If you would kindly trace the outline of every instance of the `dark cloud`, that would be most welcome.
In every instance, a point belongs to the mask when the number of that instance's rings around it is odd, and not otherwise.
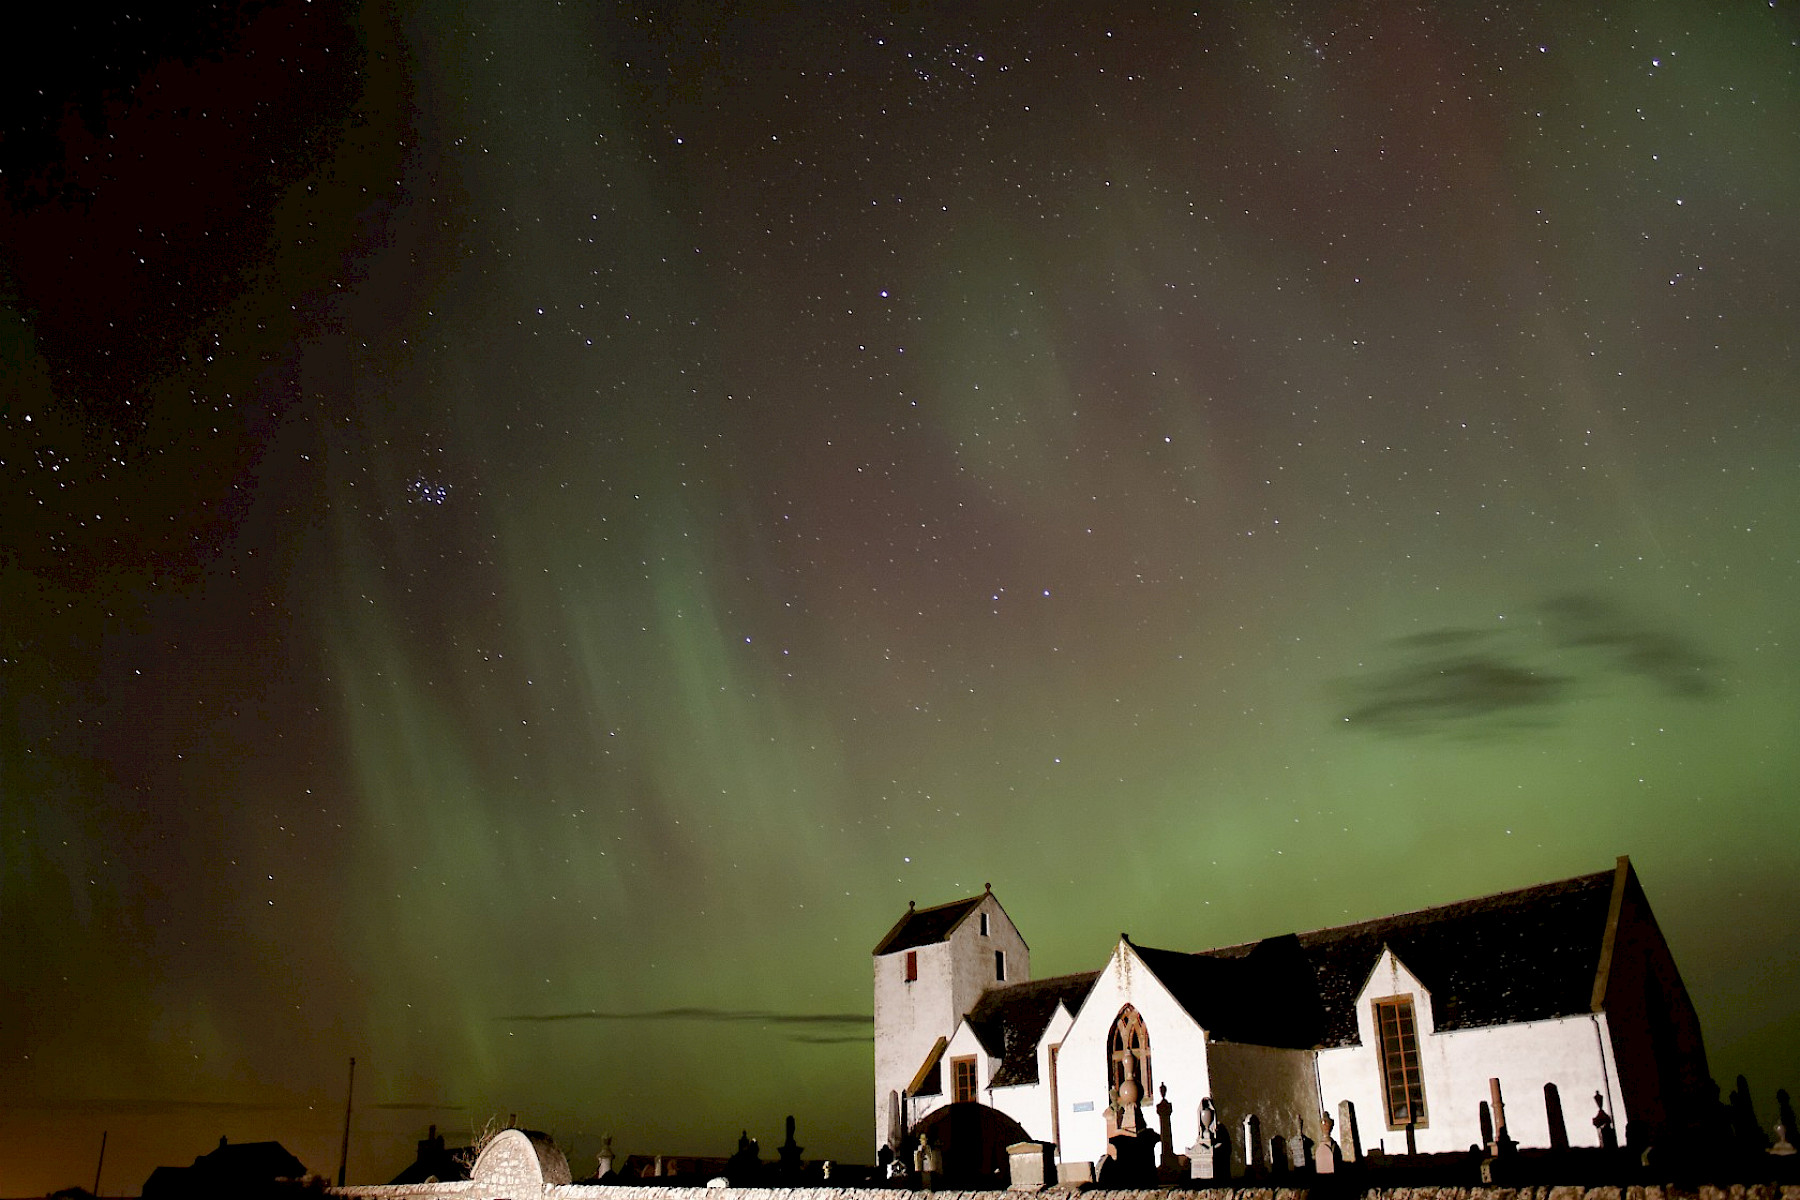
[[[1414,734],[1517,722],[1531,715],[1540,716],[1560,701],[1571,679],[1491,655],[1455,655],[1426,659],[1382,673],[1345,682],[1342,686],[1352,704],[1342,720],[1353,727],[1389,733]]]
[[[1629,618],[1616,604],[1593,594],[1577,593],[1555,597],[1542,606],[1547,630],[1558,647],[1594,649],[1607,653],[1613,669],[1649,680],[1667,695],[1700,700],[1718,695],[1721,690],[1715,675],[1716,662],[1694,641],[1671,631],[1650,628]]]
[[[1398,665],[1336,682],[1343,726],[1405,736],[1452,731],[1465,736],[1549,724],[1582,676],[1566,670],[1574,665],[1598,674],[1621,674],[1648,680],[1667,696],[1700,700],[1720,694],[1713,660],[1694,639],[1635,620],[1613,601],[1592,593],[1568,593],[1536,606],[1541,622],[1500,629],[1440,628],[1393,639],[1387,644],[1402,660]],[[1553,671],[1535,664],[1553,654],[1561,671]],[[1596,651],[1596,655],[1570,655],[1568,651]]]
[[[872,1015],[849,1013],[784,1013],[761,1010],[750,1010],[704,1007],[677,1007],[639,1011],[609,1011],[591,1010],[565,1013],[508,1015],[498,1019],[511,1022],[542,1023],[573,1021],[654,1021],[667,1020],[721,1023],[752,1023],[774,1025],[872,1025]]]

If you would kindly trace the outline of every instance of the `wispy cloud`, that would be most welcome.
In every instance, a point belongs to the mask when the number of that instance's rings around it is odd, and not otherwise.
[[[508,1022],[538,1024],[573,1022],[612,1022],[629,1023],[680,1021],[719,1024],[747,1024],[817,1030],[865,1028],[873,1025],[872,1015],[857,1013],[798,1013],[763,1010],[689,1006],[647,1010],[624,1011],[592,1010],[538,1014],[511,1014],[498,1019]],[[796,1032],[788,1033],[788,1041],[819,1045],[868,1043],[872,1041],[872,1033]]]
[[[1353,681],[1349,691],[1353,702],[1342,718],[1352,727],[1391,733],[1419,733],[1482,722],[1517,723],[1558,703],[1570,677],[1542,671],[1492,655],[1453,655],[1431,658]]]
[[[1710,699],[1721,693],[1715,661],[1694,638],[1631,617],[1620,605],[1598,594],[1576,593],[1555,596],[1532,609],[1537,618],[1494,629],[1447,627],[1397,638],[1386,644],[1398,662],[1335,682],[1341,728],[1394,735],[1486,736],[1551,725],[1566,716],[1568,700],[1599,694],[1607,680],[1627,676],[1648,682],[1666,696],[1688,700]]]
[[[277,1102],[261,1101],[207,1100],[161,1097],[75,1097],[59,1099],[33,1099],[27,1102],[10,1102],[0,1098],[0,1110],[17,1109],[79,1113],[153,1116],[184,1112],[288,1112],[305,1111],[316,1106],[294,1101]],[[409,1111],[442,1112],[461,1111],[463,1106],[420,1101],[364,1102],[359,1108]]]
[[[748,1023],[772,1025],[831,1026],[872,1026],[872,1015],[855,1013],[784,1013],[765,1010],[716,1008],[695,1006],[633,1011],[590,1010],[542,1014],[516,1014],[499,1017],[503,1022],[544,1023],[575,1021],[607,1021],[630,1022],[655,1021],[692,1021],[714,1023]]]

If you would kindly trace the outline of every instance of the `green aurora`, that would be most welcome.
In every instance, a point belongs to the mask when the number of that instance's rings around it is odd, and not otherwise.
[[[230,1138],[278,1138],[315,1172],[335,1173],[347,1057],[358,1058],[353,1180],[390,1178],[433,1122],[456,1139],[495,1115],[554,1132],[580,1176],[609,1132],[622,1152],[727,1154],[744,1128],[770,1153],[790,1112],[810,1156],[870,1161],[869,950],[902,910],[993,888],[1030,942],[1037,975],[1097,968],[1121,928],[1145,945],[1201,949],[1595,871],[1631,854],[1701,1013],[1716,1078],[1747,1072],[1768,1120],[1776,1086],[1800,1087],[1797,577],[1800,573],[1799,97],[1791,11],[1707,6],[1057,6],[1041,11],[518,4],[276,4],[110,42],[83,26],[58,41],[48,110],[15,100],[1,258],[5,539],[0,545],[1,1196],[85,1184],[104,1128],[108,1194]]]

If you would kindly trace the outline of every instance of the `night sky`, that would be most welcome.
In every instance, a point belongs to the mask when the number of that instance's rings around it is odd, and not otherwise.
[[[493,1116],[552,1131],[582,1175],[608,1132],[621,1153],[729,1153],[746,1128],[770,1156],[790,1112],[809,1156],[871,1160],[869,950],[903,910],[995,888],[1046,974],[1099,968],[1116,937],[1196,950],[1635,863],[1700,1011],[1716,1078],[1748,1072],[1766,1122],[1777,1085],[1800,1089],[1800,612],[1800,25],[1790,4],[714,5],[276,1],[173,10],[70,0],[4,50],[0,246],[0,1196],[90,1184],[102,1129],[110,1133],[102,1191],[135,1194],[149,1170],[234,1140],[279,1139],[314,1171],[335,1175],[348,1057],[358,1058],[352,1180],[391,1178],[432,1122],[458,1142]]]

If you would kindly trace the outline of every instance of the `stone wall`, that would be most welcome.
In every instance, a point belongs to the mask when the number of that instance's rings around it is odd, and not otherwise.
[[[938,1191],[931,1193],[900,1192],[891,1189],[813,1188],[720,1188],[573,1184],[544,1186],[540,1195],[499,1196],[489,1194],[474,1180],[450,1183],[332,1188],[329,1193],[350,1200],[919,1200],[928,1195],[931,1200],[1023,1200],[1029,1193],[1005,1191]],[[1735,1185],[1595,1187],[1398,1187],[1369,1189],[1360,1193],[1360,1200],[1800,1200],[1800,1185]],[[1248,1188],[1124,1191],[1081,1190],[1081,1200],[1310,1200],[1308,1188]],[[1051,1195],[1073,1197],[1076,1193],[1052,1188]],[[1345,1193],[1334,1187],[1327,1194],[1341,1199]]]

